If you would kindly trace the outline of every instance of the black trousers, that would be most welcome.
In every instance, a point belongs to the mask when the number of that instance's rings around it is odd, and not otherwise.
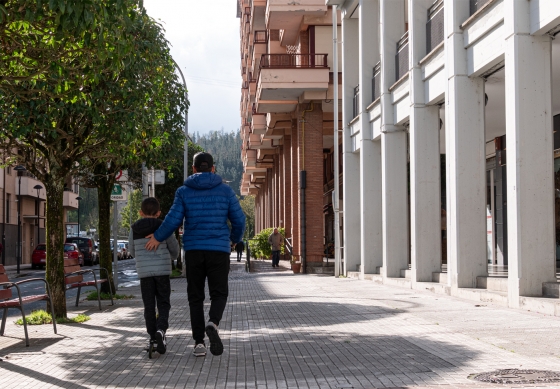
[[[187,289],[190,311],[192,334],[196,344],[203,342],[205,333],[204,305],[205,295],[205,284],[207,278],[211,303],[209,314],[209,320],[219,326],[227,302],[228,292],[228,278],[230,262],[230,253],[214,251],[191,250],[185,252],[185,258],[187,282]]]
[[[141,278],[140,282],[142,298],[144,305],[144,315],[147,331],[151,338],[155,338],[155,334],[159,330],[167,331],[168,327],[168,321],[170,309],[170,299],[171,289],[169,276],[158,276],[154,277]],[[156,319],[156,304],[158,314]]]
[[[272,251],[272,264],[275,265],[279,265],[280,257],[280,250],[276,251]]]
[[[241,261],[242,257],[243,251],[237,251],[237,261]]]

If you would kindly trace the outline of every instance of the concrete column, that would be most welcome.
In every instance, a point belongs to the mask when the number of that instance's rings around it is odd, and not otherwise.
[[[357,265],[361,264],[361,231],[360,226],[361,222],[360,199],[360,157],[358,153],[353,153],[352,140],[348,124],[353,118],[352,103],[354,88],[359,83],[359,69],[355,59],[359,57],[359,21],[355,19],[350,19],[348,13],[342,21],[342,39],[344,43],[342,47],[342,95],[343,105],[342,109],[343,137],[342,146],[343,158],[343,228],[344,242],[343,246],[344,274],[346,275],[348,271],[356,271]]]
[[[381,133],[382,187],[383,270],[382,277],[400,277],[401,270],[408,268],[409,252],[409,228],[407,166],[407,154],[408,142],[405,127],[395,125],[392,101],[392,95],[389,91],[390,86],[395,83],[395,66],[396,44],[405,32],[404,20],[405,10],[403,1],[381,0],[381,95],[380,99],[382,114]]]
[[[519,296],[542,296],[542,282],[556,282],[555,273],[555,231],[552,108],[551,39],[548,35],[530,36],[529,3],[525,1],[512,0],[506,3],[505,14],[506,40],[505,67],[507,176],[508,264],[508,298],[510,307],[519,307]]]
[[[440,171],[439,122],[439,106],[426,106],[422,70],[419,62],[426,54],[426,34],[427,10],[433,4],[433,0],[412,0],[409,10],[410,82],[410,99],[411,103],[409,137],[410,158],[411,258],[412,282],[432,282],[432,272],[441,272],[441,194]]]
[[[374,67],[380,59],[379,35],[378,31],[379,11],[379,0],[360,0],[359,17],[359,54],[360,118],[362,141],[360,149],[360,177],[361,241],[361,275],[375,273],[377,268],[382,266],[383,259],[382,238],[382,201],[381,152],[381,145],[379,141],[373,141],[372,125],[369,120],[369,114],[366,110],[368,105],[373,102],[372,80]]]
[[[286,236],[286,238],[292,238],[292,225],[291,220],[292,210],[291,203],[292,205],[291,191],[292,193],[291,184],[291,171],[290,167],[291,149],[291,135],[284,135],[283,160],[283,178],[284,186],[283,184],[284,196],[284,207],[283,218]]]
[[[463,31],[459,25],[469,17],[469,3],[451,0],[445,0],[444,6],[445,18],[445,40],[447,82],[446,103],[446,159],[447,203],[448,281],[453,293],[458,288],[476,288],[476,276],[487,276],[485,199],[486,193],[485,162],[485,143],[484,112],[485,108],[484,83],[481,78],[469,78],[467,71],[467,53],[464,47]]]
[[[298,154],[299,150],[298,143],[298,128],[297,119],[292,119],[292,129],[291,140],[292,144],[291,149],[291,172],[292,216],[292,234],[294,255],[299,258],[300,252],[300,218],[299,195],[298,182],[299,184],[299,171]]]

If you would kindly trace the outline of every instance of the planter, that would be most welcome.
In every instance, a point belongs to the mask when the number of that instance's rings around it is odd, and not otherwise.
[[[292,268],[293,273],[296,274],[301,272],[301,262],[299,261],[295,262],[292,262],[291,266]]]

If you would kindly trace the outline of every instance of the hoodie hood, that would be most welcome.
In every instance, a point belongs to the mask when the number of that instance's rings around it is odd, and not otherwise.
[[[132,225],[133,237],[134,240],[144,238],[148,235],[154,233],[159,227],[163,222],[161,219],[153,218],[142,218],[136,222]]]
[[[218,174],[214,174],[209,172],[203,173],[196,173],[190,176],[185,180],[184,185],[193,189],[199,190],[210,189],[214,188],[222,183],[222,178]]]

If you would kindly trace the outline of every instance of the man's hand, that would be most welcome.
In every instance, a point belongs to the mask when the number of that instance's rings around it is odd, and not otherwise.
[[[154,234],[151,234],[147,236],[144,238],[150,239],[146,244],[145,246],[146,250],[150,251],[155,250],[157,249],[160,243],[160,242],[155,239]]]

